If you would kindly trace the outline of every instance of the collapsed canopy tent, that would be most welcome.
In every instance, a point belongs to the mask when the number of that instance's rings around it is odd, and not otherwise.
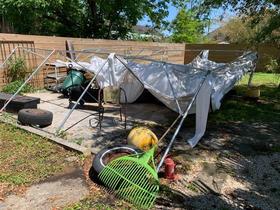
[[[218,63],[208,60],[208,50],[201,52],[191,63],[183,65],[156,61],[153,61],[147,64],[139,63],[128,61],[114,54],[110,54],[106,60],[96,56],[93,56],[90,63],[71,63],[77,70],[83,66],[88,70],[96,74],[96,80],[101,88],[112,86],[122,87],[125,91],[127,96],[127,101],[130,103],[134,102],[141,94],[145,88],[159,100],[165,104],[169,108],[177,112],[181,115],[189,104],[206,73],[209,69],[211,71],[203,85],[192,108],[191,112],[196,114],[196,133],[194,137],[188,141],[191,146],[195,146],[199,140],[204,134],[206,127],[209,105],[211,104],[212,110],[216,110],[220,108],[222,98],[227,92],[233,88],[237,81],[241,79],[243,75],[254,70],[257,58],[257,54],[253,52],[246,52],[235,60],[229,63]]]
[[[241,79],[243,75],[254,70],[257,57],[256,53],[250,52],[245,53],[232,62],[228,63],[218,63],[208,60],[208,56],[209,50],[204,50],[191,63],[183,65],[163,62],[151,62],[148,64],[141,64],[134,62],[128,62],[122,58],[114,56],[116,54],[109,54],[108,61],[98,74],[96,79],[100,87],[103,88],[109,86],[120,86],[126,91],[128,103],[134,103],[146,87],[152,94],[168,107],[176,112],[181,113],[187,105],[187,103],[194,93],[203,76],[207,70],[211,70],[211,102],[212,110],[216,110],[220,108],[222,98],[227,92],[233,88],[236,83]],[[75,68],[80,69],[84,66],[93,73],[97,74],[97,70],[107,61],[94,55],[89,63],[81,62],[81,65],[73,64]]]

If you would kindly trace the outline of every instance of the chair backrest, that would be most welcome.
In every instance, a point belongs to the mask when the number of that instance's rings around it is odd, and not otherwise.
[[[103,90],[103,99],[105,103],[118,104],[120,104],[120,89],[119,87],[109,86],[110,87],[105,87]]]

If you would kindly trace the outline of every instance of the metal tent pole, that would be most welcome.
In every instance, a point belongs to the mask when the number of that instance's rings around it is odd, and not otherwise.
[[[129,66],[121,60],[118,55],[115,55],[115,56],[123,65],[127,70],[129,70],[130,73],[144,86],[143,82],[139,80],[139,79],[130,68],[131,67],[127,67]]]
[[[29,48],[25,48],[20,46],[21,49],[27,52],[38,56],[42,58],[45,58],[45,56],[40,54],[28,49]],[[56,49],[56,51],[57,51],[57,50]]]
[[[3,63],[0,64],[1,69],[3,67],[4,67],[5,64],[15,52],[19,47],[15,47],[17,48],[14,48],[8,56],[3,62]]]
[[[7,106],[15,97],[22,89],[32,78],[40,69],[47,61],[53,54],[56,50],[53,50],[41,63],[33,72],[25,81],[19,88],[10,98],[4,105],[1,109],[0,112],[1,113]]]
[[[66,122],[73,112],[75,108],[76,108],[80,101],[88,90],[93,82],[99,74],[103,68],[108,62],[108,58],[99,69],[92,79],[90,81],[86,88],[85,88],[83,92],[78,99],[72,108],[65,117],[64,119],[58,128],[56,132],[58,135],[59,133],[65,124]]]
[[[181,119],[177,128],[176,129],[174,134],[173,135],[171,140],[168,145],[166,151],[165,149],[164,155],[163,155],[159,164],[157,167],[157,171],[158,173],[160,169],[165,159],[165,158],[169,152],[171,147],[181,128],[186,117],[187,117],[188,113],[191,108],[192,104],[193,104],[201,88],[206,80],[206,79],[211,72],[212,71],[208,70],[205,75],[203,79],[199,85],[197,90],[191,101],[188,106]]]

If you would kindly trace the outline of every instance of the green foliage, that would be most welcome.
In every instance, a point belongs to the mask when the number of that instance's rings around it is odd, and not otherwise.
[[[219,41],[219,39],[223,39],[228,42],[230,43],[245,44],[258,44],[259,42],[259,35],[264,29],[269,22],[270,18],[270,14],[267,14],[264,18],[255,25],[252,28],[252,23],[253,19],[249,16],[235,17],[226,22],[226,23],[215,31],[211,33],[211,37],[213,41]]]
[[[145,16],[149,18],[154,26],[158,28],[168,23],[163,19],[168,15],[168,6],[171,2],[174,4],[180,4],[173,0],[109,0],[105,1],[101,0],[22,0],[0,0],[0,16],[5,17],[5,21],[18,33],[30,34],[53,35],[80,37],[109,38],[112,39],[123,38],[137,22]]]
[[[146,16],[151,20],[155,27],[159,27],[167,23],[163,20],[168,14],[168,4],[171,0],[137,0],[139,1],[131,0],[118,0],[120,1],[112,0],[106,1],[106,3],[100,0],[92,1],[94,0],[87,0],[89,19],[89,29],[94,29],[93,36],[97,37],[115,39],[120,37],[123,38],[131,30],[132,26],[136,25],[139,20],[145,16]]]
[[[278,76],[275,74],[268,73],[264,73],[256,72],[253,76],[252,83],[256,85],[278,85]],[[239,85],[246,85],[248,84],[249,76],[250,75],[246,75],[239,83]]]
[[[12,82],[17,80],[21,80],[25,79],[26,73],[27,73],[27,69],[25,59],[18,57],[19,58],[14,58],[10,60],[7,64],[7,74],[9,81],[13,81]]]
[[[197,16],[196,12],[193,10],[187,10],[183,8],[179,12],[176,17],[174,21],[172,22],[171,27],[173,33],[170,39],[174,42],[197,43],[202,41],[203,37],[203,31],[205,26],[205,22],[200,20]]]
[[[16,80],[16,81],[11,82],[6,85],[5,85],[1,91],[3,92],[12,94],[15,93],[24,82],[25,81],[20,80]],[[19,94],[26,93],[34,92],[34,88],[29,84],[26,84],[19,93]]]
[[[270,58],[269,62],[266,66],[265,65],[267,72],[272,73],[280,73],[280,65],[279,60],[272,58]]]
[[[80,0],[51,0],[47,1],[43,0],[0,0],[0,16],[5,17],[5,21],[7,21],[13,28],[17,33],[30,34],[55,35],[62,35],[81,36],[83,32],[83,17],[85,17],[84,11],[83,4]]]
[[[197,7],[200,11],[201,17],[208,18],[210,13],[213,9],[222,8],[227,9],[225,8],[230,8],[238,12],[240,16],[246,19],[250,18],[250,27],[257,30],[255,35],[255,41],[259,43],[264,42],[273,42],[280,47],[280,1],[272,0],[255,1],[249,0],[228,0],[224,1],[218,0],[202,0],[197,2]],[[262,27],[261,30],[258,30],[259,25],[265,18],[266,22]]]
[[[9,83],[5,85],[1,91],[5,92],[6,93],[11,93],[11,94],[15,93],[24,82],[27,72],[27,68],[26,63],[24,58],[18,57],[16,58],[12,58],[7,64],[7,75]],[[19,94],[24,93],[32,92],[35,90],[34,89],[30,84],[26,84],[23,88],[19,93]]]
[[[241,18],[232,18],[226,23],[215,31],[211,33],[211,39],[214,41],[222,41],[219,39],[223,39],[226,41],[230,43],[237,43],[242,44],[247,43],[247,44],[255,40],[256,36],[256,30],[251,28],[249,23],[247,22],[249,21],[244,22]]]

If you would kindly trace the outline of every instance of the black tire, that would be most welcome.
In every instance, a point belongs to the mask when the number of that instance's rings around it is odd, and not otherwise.
[[[102,183],[99,179],[98,177],[98,173],[95,171],[93,167],[91,167],[89,171],[89,177],[91,180],[92,181],[100,185],[102,185]]]
[[[92,165],[92,166],[89,172],[89,176],[91,179],[93,181],[99,184],[101,184],[101,183],[98,178],[98,175],[102,170],[112,159],[108,159],[108,156],[116,154],[116,155],[119,154],[118,158],[119,157],[122,156],[121,154],[125,155],[138,154],[142,153],[143,151],[134,146],[130,145],[118,145],[116,146],[105,148],[104,149],[97,153],[93,160]]]
[[[18,116],[18,122],[19,122],[24,125],[30,125],[42,127],[46,127],[52,124],[53,116],[52,112],[44,110],[38,109],[23,109],[19,111]]]

